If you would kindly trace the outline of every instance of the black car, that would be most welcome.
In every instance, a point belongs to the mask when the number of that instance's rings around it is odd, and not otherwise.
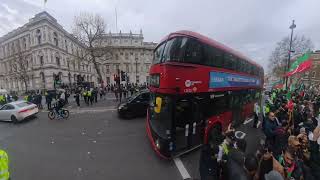
[[[118,108],[118,115],[123,118],[132,118],[136,117],[145,116],[149,104],[150,96],[150,92],[147,90],[143,90],[132,96],[126,99],[125,102],[119,104]]]

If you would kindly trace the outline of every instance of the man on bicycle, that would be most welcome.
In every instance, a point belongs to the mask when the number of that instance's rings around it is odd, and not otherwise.
[[[60,96],[55,105],[55,109],[59,117],[62,117],[61,110],[65,104],[65,91],[63,89],[59,90],[60,92]]]

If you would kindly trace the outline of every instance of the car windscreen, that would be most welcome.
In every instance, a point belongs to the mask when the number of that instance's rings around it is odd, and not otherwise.
[[[33,103],[26,102],[22,102],[15,105],[19,107],[20,107],[20,108],[28,106],[32,104]]]

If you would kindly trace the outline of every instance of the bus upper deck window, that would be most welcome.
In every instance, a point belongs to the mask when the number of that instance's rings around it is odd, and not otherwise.
[[[162,98],[160,97],[156,97],[154,110],[156,113],[160,113],[161,111],[162,102]]]

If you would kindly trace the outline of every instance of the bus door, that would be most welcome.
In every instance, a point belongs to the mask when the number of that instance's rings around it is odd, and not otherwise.
[[[238,92],[234,92],[232,95],[232,107],[231,105],[232,113],[232,122],[233,126],[237,127],[238,126],[242,123],[243,117],[242,119],[243,114],[242,112],[242,108],[241,103],[242,105],[241,98],[241,93]]]
[[[181,99],[177,99],[174,109],[174,115],[173,128],[175,128],[175,150],[178,151],[182,151],[186,149],[190,146],[190,133],[192,133],[193,121],[193,114],[192,110],[193,108],[191,99],[187,98],[183,98]]]
[[[189,138],[189,147],[194,146],[196,146],[202,143],[202,138],[204,134],[204,126],[203,119],[204,121],[203,115],[201,112],[201,106],[202,104],[200,99],[194,99],[194,100],[192,103],[192,118],[190,123]]]

